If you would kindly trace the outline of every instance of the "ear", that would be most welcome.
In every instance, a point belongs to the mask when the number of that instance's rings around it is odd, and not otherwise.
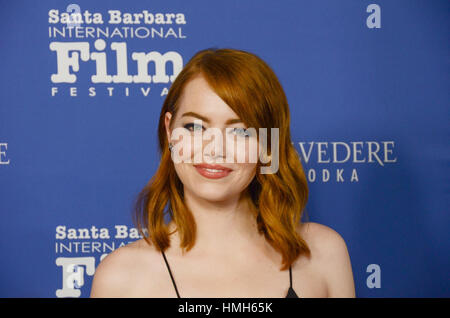
[[[172,118],[172,114],[170,112],[166,112],[165,115],[165,124],[166,134],[168,139],[168,143],[172,142],[171,141],[171,133],[170,126]]]

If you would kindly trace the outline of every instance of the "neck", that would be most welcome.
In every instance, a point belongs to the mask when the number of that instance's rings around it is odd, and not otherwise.
[[[194,247],[189,252],[190,255],[234,255],[239,251],[245,252],[250,248],[267,248],[264,237],[258,233],[256,221],[246,200],[239,200],[239,196],[234,197],[221,201],[209,201],[199,197],[188,191],[185,191],[184,196],[187,205],[193,214],[196,224],[196,239]],[[177,231],[171,246],[179,245],[180,242]],[[170,232],[176,227],[172,221],[169,226]]]

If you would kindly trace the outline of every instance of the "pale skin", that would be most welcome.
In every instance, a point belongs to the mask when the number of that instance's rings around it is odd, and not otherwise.
[[[197,237],[194,247],[183,255],[179,243],[178,231],[171,236],[171,246],[165,252],[181,297],[185,298],[196,297],[227,297],[285,298],[289,284],[289,270],[281,271],[281,255],[273,249],[257,231],[255,221],[244,203],[238,203],[239,194],[248,186],[256,172],[254,163],[224,163],[223,165],[233,169],[232,173],[224,178],[215,180],[207,179],[199,174],[190,162],[175,164],[177,173],[183,183],[186,202],[193,214],[197,225]],[[299,297],[355,297],[355,291],[351,264],[346,245],[342,237],[334,230],[321,224],[309,222],[299,225],[297,230],[307,243],[312,253],[311,258],[301,255],[292,265],[293,287]],[[177,297],[162,255],[152,246],[141,239],[116,250],[103,259],[96,270],[91,291],[91,297]],[[172,114],[166,113],[166,130],[169,141],[171,136],[170,122],[175,127],[182,127],[196,118],[182,115],[191,111],[208,119],[210,123],[202,122],[205,127],[217,127],[223,130],[227,127],[246,128],[243,123],[225,124],[227,120],[239,118],[234,112],[208,85],[202,77],[197,77],[188,83],[180,100],[179,109],[176,117],[172,118]],[[174,229],[174,224],[170,223],[170,230]]]

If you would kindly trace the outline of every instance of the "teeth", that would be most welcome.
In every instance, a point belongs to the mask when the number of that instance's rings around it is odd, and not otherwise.
[[[221,172],[225,170],[210,169],[206,168],[204,169],[210,172]]]

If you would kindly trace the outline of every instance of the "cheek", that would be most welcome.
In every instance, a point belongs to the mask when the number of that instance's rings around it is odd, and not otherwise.
[[[174,162],[179,163],[183,162],[188,163],[192,161],[193,155],[198,149],[199,147],[197,143],[194,144],[194,140],[188,135],[184,135],[175,140],[172,141],[174,146],[172,153],[172,158]]]
[[[196,172],[186,163],[177,163],[179,164],[174,164],[175,169],[178,176],[183,184],[188,185],[193,182],[194,182],[195,178],[194,172]]]
[[[237,172],[235,176],[236,180],[236,183],[239,183],[245,186],[249,184],[253,179],[256,173],[256,167],[257,165],[253,163],[241,163],[243,164],[238,164],[239,168],[235,171]]]

